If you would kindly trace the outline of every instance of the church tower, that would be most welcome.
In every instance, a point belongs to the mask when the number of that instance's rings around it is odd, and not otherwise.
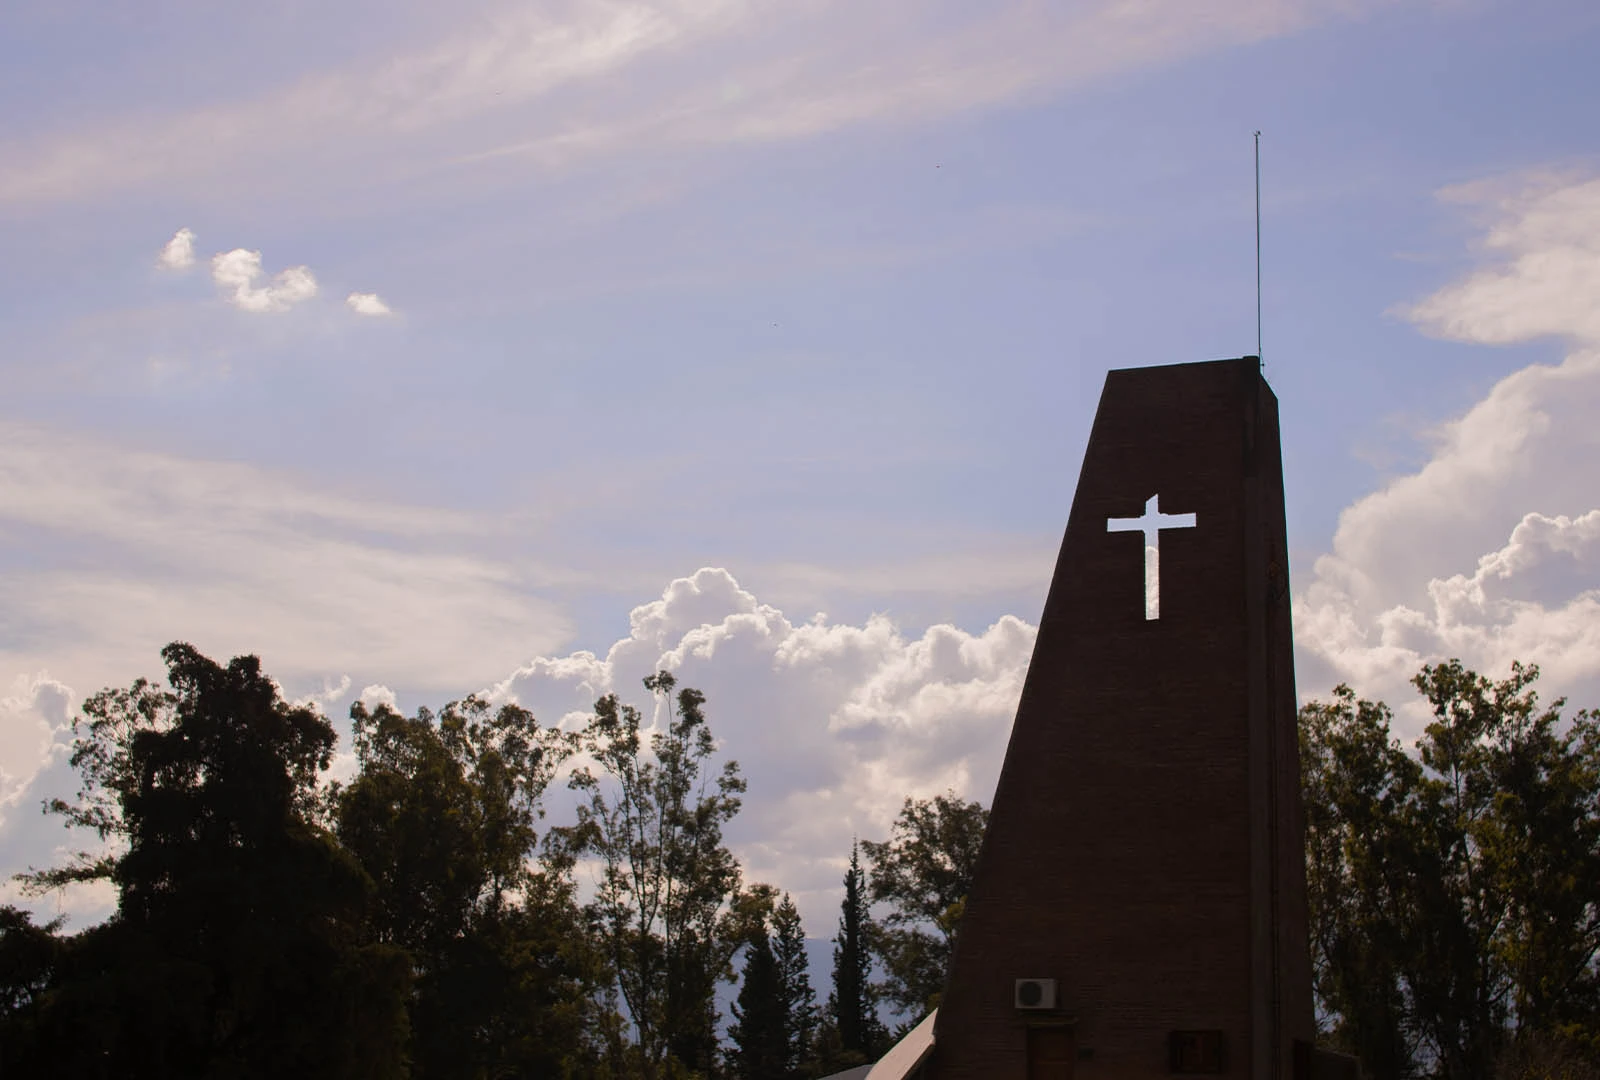
[[[1252,356],[1234,360],[1112,371],[1107,376],[992,807],[990,825],[959,934],[948,985],[917,1075],[947,1080],[1163,1080],[1175,1074],[1214,1074],[1242,1080],[1307,1080],[1312,1071],[1312,1008],[1282,474],[1276,399]]]

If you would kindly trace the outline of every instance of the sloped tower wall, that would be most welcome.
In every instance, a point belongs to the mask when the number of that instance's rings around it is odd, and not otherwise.
[[[991,820],[923,1074],[946,1080],[1022,1080],[1026,1077],[1145,1080],[1198,1070],[1246,1080],[1289,1080],[1309,1074],[1312,1014],[1278,406],[1253,357],[1235,360],[1113,371],[1107,376],[994,800]],[[1018,979],[1056,980],[1055,1008],[1017,1008]],[[1158,607],[1147,605],[1147,536],[1159,551]]]

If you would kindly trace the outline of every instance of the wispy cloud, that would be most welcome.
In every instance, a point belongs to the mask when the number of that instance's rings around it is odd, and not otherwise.
[[[95,131],[48,138],[0,156],[14,165],[0,168],[0,203],[69,198],[156,181],[198,176],[234,166],[257,170],[310,151],[371,150],[375,142],[412,143],[420,137],[494,113],[504,115],[559,88],[616,71],[636,59],[728,26],[754,7],[740,0],[667,0],[653,4],[584,0],[556,13],[507,6],[498,17],[474,19],[471,31],[404,55],[309,78],[246,102],[202,106],[138,124],[110,123]]]
[[[1600,346],[1600,308],[1594,301],[1600,294],[1600,177],[1573,176],[1538,170],[1496,180],[1457,186],[1439,193],[1441,198],[1494,219],[1482,243],[1489,263],[1411,307],[1399,310],[1428,332],[1442,337],[1487,344],[1505,344],[1545,336],[1561,336]]]
[[[74,686],[147,670],[160,646],[179,637],[218,654],[257,651],[286,679],[362,669],[372,679],[405,680],[407,685],[458,685],[467,671],[491,672],[561,640],[570,630],[560,606],[538,595],[539,587],[566,580],[565,572],[483,553],[481,545],[529,523],[503,513],[494,519],[343,493],[279,470],[144,452],[28,425],[0,424],[0,525],[55,538],[53,546],[27,572],[0,576],[1,677],[45,667]]]
[[[929,0],[883,0],[869,5],[830,0],[780,7],[741,0],[581,0],[558,13],[511,8],[451,40],[387,61],[321,75],[241,103],[211,105],[142,122],[122,122],[3,148],[0,170],[0,204],[75,199],[150,182],[197,183],[222,171],[242,181],[316,159],[331,182],[359,161],[364,184],[380,159],[389,177],[492,159],[523,161],[535,168],[558,167],[618,152],[642,153],[662,146],[797,139],[866,123],[913,123],[1060,90],[1204,51],[1248,43],[1385,6],[1390,0],[1226,0],[1178,5],[1107,0],[1045,5],[1018,0],[969,10]]]

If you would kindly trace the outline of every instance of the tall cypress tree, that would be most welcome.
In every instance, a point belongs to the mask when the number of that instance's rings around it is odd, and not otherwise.
[[[787,1067],[782,1076],[798,1076],[811,1049],[816,1027],[817,1012],[813,990],[810,983],[804,933],[799,914],[790,896],[786,892],[773,915],[772,949],[777,966],[786,1025]]]
[[[790,1051],[782,975],[766,931],[763,927],[758,930],[747,950],[740,993],[732,1009],[735,1020],[729,1032],[734,1045],[729,1055],[732,1075],[740,1080],[773,1080],[788,1074]]]
[[[833,990],[829,1000],[829,1011],[837,1032],[843,1052],[871,1056],[878,1042],[878,1025],[872,1009],[870,982],[871,959],[866,939],[869,920],[864,874],[859,863],[859,845],[853,841],[849,868],[844,880],[845,892],[833,956]]]

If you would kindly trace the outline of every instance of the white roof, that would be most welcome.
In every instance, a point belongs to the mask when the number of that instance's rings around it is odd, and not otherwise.
[[[869,1064],[855,1067],[820,1079],[822,1080],[865,1080],[873,1066]]]
[[[866,1075],[867,1080],[905,1080],[931,1053],[934,1043],[934,1024],[937,1012],[936,1008],[881,1058]]]

